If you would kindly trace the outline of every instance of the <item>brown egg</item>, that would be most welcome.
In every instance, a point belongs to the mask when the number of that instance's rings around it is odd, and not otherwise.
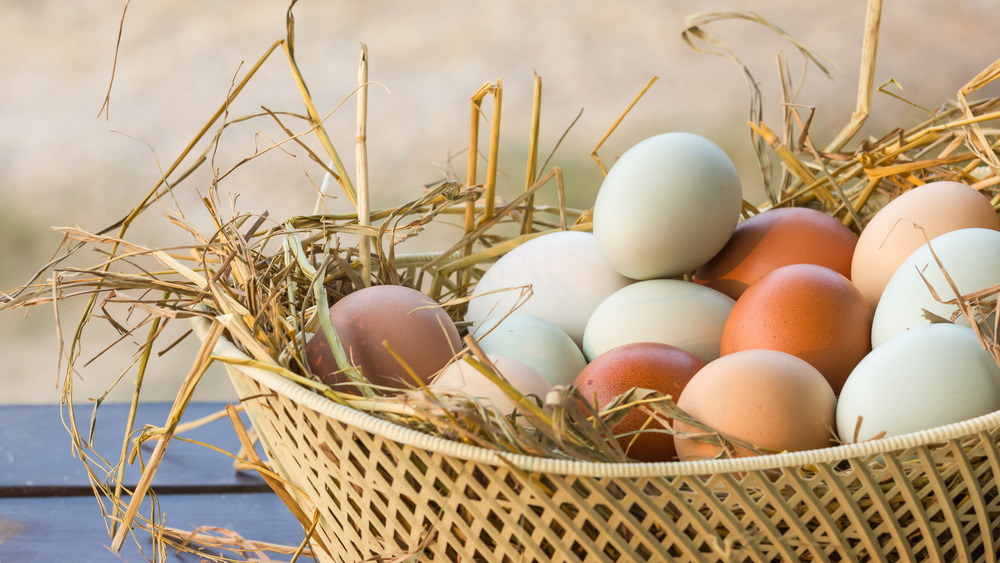
[[[825,266],[849,278],[852,258],[858,237],[838,220],[818,210],[807,208],[772,208],[740,222],[725,247],[714,257],[695,271],[693,280],[737,299],[750,284],[769,272],[786,265],[804,263]]]
[[[766,349],[786,352],[807,361],[826,377],[835,393],[839,392],[852,370],[871,349],[871,330],[873,314],[859,290],[844,276],[828,268],[810,264],[796,264],[778,268],[752,284],[736,302],[724,326],[720,348],[721,355],[752,349]]]
[[[836,424],[836,398],[826,379],[807,362],[786,353],[769,350],[746,350],[718,358],[704,367],[689,381],[677,402],[681,409],[695,419],[725,436],[738,439],[760,449],[778,451],[800,451],[833,446],[831,430]],[[679,458],[683,461],[715,458],[723,452],[719,446],[679,435],[674,439]],[[677,432],[701,432],[691,426],[675,420],[673,424]],[[737,458],[752,455],[751,450],[736,447]]]
[[[374,385],[397,389],[408,389],[416,384],[404,367],[390,352],[390,347],[422,381],[428,382],[433,374],[441,370],[462,347],[457,327],[441,306],[424,293],[408,287],[393,285],[379,285],[358,290],[347,295],[330,307],[329,314],[349,360],[360,369],[362,376]],[[310,370],[331,385],[350,381],[339,370],[326,338],[321,332],[308,341],[306,352]],[[350,387],[338,386],[339,390],[351,391]]]
[[[852,261],[851,279],[865,297],[870,307],[874,310],[888,281],[902,262],[929,240],[951,231],[963,228],[980,228],[1000,230],[1000,218],[987,197],[969,186],[960,182],[938,181],[911,189],[888,203],[871,218],[859,237]]]
[[[619,395],[634,387],[654,390],[670,396],[676,401],[690,378],[706,364],[692,354],[675,346],[651,342],[641,342],[622,345],[608,350],[591,361],[578,376],[574,383],[584,397],[602,408]],[[666,432],[651,432],[638,435],[620,436],[619,442],[630,458],[645,462],[672,461],[676,455],[672,436]],[[612,430],[617,434],[636,431],[643,427],[650,416],[635,407]],[[662,428],[661,424],[650,421],[648,428]]]

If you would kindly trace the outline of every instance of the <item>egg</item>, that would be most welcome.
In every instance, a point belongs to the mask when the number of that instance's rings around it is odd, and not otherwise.
[[[771,209],[751,216],[737,225],[733,234],[721,251],[695,271],[693,280],[737,299],[750,284],[778,267],[800,263],[808,263],[827,267],[849,278],[852,259],[858,238],[853,231],[831,216],[816,209],[797,207]]]
[[[970,327],[945,323],[911,329],[890,339],[875,349],[859,363],[844,385],[839,400],[836,423],[841,439],[847,442],[863,441],[882,436],[895,436],[959,421],[1000,410],[1000,369],[990,353],[985,350]]]
[[[931,251],[938,257],[962,296],[987,290],[1000,285],[1000,232],[989,229],[971,228],[952,231],[939,236],[922,246],[904,261],[889,280],[875,311],[872,329],[872,344],[875,348],[901,332],[932,323],[924,315],[925,311],[948,320],[958,310],[958,305],[942,303],[938,298],[946,301],[956,299],[954,292]],[[964,316],[958,315],[956,322],[968,324]],[[995,290],[991,296],[988,291],[984,299],[996,299]]]
[[[739,176],[733,163],[723,149],[704,137],[684,132],[670,132],[645,139],[628,149],[612,166],[598,191],[593,210],[593,231],[601,254],[614,269],[630,278],[640,280],[675,277],[693,270],[718,252],[733,233],[742,209],[742,191]]]
[[[586,358],[591,361],[606,351],[621,345],[636,342],[658,342],[678,347],[691,353],[704,362],[708,362],[718,357],[723,328],[734,303],[733,299],[717,291],[688,281],[673,279],[656,279],[636,282],[613,293],[596,308],[587,323],[583,341],[583,351]]]
[[[889,202],[872,217],[861,233],[852,259],[851,278],[874,310],[889,279],[906,258],[929,240],[950,231],[962,228],[985,228],[1000,231],[1000,218],[987,197],[969,186],[959,182],[939,181],[912,188]]]
[[[574,384],[586,400],[602,409],[616,397],[632,388],[650,389],[667,395],[676,401],[687,383],[705,364],[695,356],[677,347],[659,343],[643,342],[623,345],[606,351],[589,363],[576,379]],[[665,430],[645,432],[637,435],[623,435],[617,440],[630,458],[646,462],[673,461],[676,455],[672,434]],[[651,421],[649,414],[634,406],[612,430],[617,435],[648,429],[663,429],[659,422]]]
[[[765,349],[781,351],[805,360],[825,376],[835,392],[839,391],[851,371],[871,349],[872,312],[860,291],[844,276],[828,268],[812,264],[794,264],[776,269],[758,280],[747,289],[736,302],[725,324],[720,345],[720,353],[724,355],[751,349]]]
[[[477,369],[463,359],[459,359],[446,367],[431,383],[428,387],[432,393],[458,393],[470,396],[493,408],[502,415],[507,416],[518,410],[517,404],[499,387]],[[530,400],[537,399],[542,402],[552,387],[536,370],[525,363],[512,358],[495,354],[486,354],[498,372],[513,388]]]
[[[737,439],[763,450],[780,451],[801,451],[833,446],[831,430],[837,413],[837,400],[829,384],[819,371],[803,360],[787,353],[770,350],[746,350],[721,357],[702,368],[687,383],[677,402],[679,408],[696,420],[725,436]],[[682,434],[701,431],[676,419],[673,425],[678,434],[673,439],[680,460],[712,459],[719,456],[723,450],[718,446],[687,437]],[[751,455],[751,450],[737,447],[735,453],[739,458]]]
[[[598,251],[593,233],[573,231],[559,231],[542,235],[518,246],[497,260],[482,276],[473,292],[465,317],[473,332],[487,319],[501,317],[515,309],[515,305],[522,299],[520,287],[530,285],[532,293],[528,299],[516,309],[517,313],[535,316],[550,322],[565,332],[580,346],[588,318],[594,309],[609,295],[633,281],[612,269]]]
[[[426,294],[408,287],[395,285],[376,285],[347,294],[328,309],[333,326],[349,359],[360,371],[362,376],[376,386],[399,390],[409,388],[417,384],[405,369],[410,368],[423,383],[444,367],[462,347],[457,327],[443,308]],[[307,360],[312,373],[321,377],[326,384],[335,385],[350,381],[340,371],[343,366],[338,366],[324,334],[320,332],[308,340],[306,348]],[[406,368],[393,355],[393,351],[405,362]],[[349,387],[340,386],[339,390],[351,391]]]
[[[581,350],[567,334],[557,326],[543,319],[529,315],[515,313],[503,318],[493,318],[488,320],[481,326],[476,334],[480,348],[486,353],[514,358],[532,367],[553,385],[570,385],[585,367],[587,362]]]

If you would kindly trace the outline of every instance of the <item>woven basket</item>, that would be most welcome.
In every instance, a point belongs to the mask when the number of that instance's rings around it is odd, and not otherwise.
[[[1000,535],[1000,493],[995,475],[1000,471],[1000,412],[908,435],[819,450],[723,460],[647,464],[574,462],[500,453],[423,434],[333,402],[271,372],[227,364],[227,370],[276,471],[300,489],[295,498],[305,513],[321,515],[312,544],[320,560],[351,562],[412,555],[412,561],[452,561],[996,561]],[[219,341],[216,355],[246,359],[245,355],[228,341]],[[196,331],[205,334],[206,321],[196,321]]]

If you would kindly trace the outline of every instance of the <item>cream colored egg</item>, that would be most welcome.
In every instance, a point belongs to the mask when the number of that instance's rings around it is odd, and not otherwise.
[[[439,393],[455,392],[471,396],[491,406],[504,415],[509,415],[516,409],[516,405],[504,391],[464,359],[459,359],[448,366],[436,377],[428,387],[432,392]],[[492,354],[486,354],[501,376],[515,389],[523,395],[536,397],[542,402],[553,386],[533,368],[518,360],[509,357]]]
[[[887,284],[875,311],[872,329],[872,346],[877,347],[893,337],[907,330],[931,324],[924,312],[950,320],[958,309],[956,304],[949,304],[943,301],[955,299],[955,294],[945,276],[946,271],[961,295],[968,295],[1000,285],[1000,231],[974,228],[955,230],[935,238],[912,254],[900,265]],[[995,292],[982,297],[987,300],[996,299]],[[963,316],[958,316],[956,322],[968,324]],[[935,254],[945,268],[943,272],[935,259]]]
[[[720,292],[692,282],[672,279],[640,281],[623,288],[611,295],[596,308],[587,325],[583,341],[583,353],[591,361],[604,352],[621,345],[637,342],[657,342],[672,345],[687,351],[707,363],[719,357],[722,334],[727,318],[735,303],[733,299]]]
[[[987,197],[966,184],[948,181],[938,181],[914,188],[893,199],[875,214],[860,234],[852,259],[851,279],[865,296],[870,306],[874,310],[890,278],[906,258],[929,240],[948,232],[964,228],[986,228],[1000,231],[1000,219]]]
[[[637,280],[674,277],[691,271],[708,261],[724,246],[735,230],[742,207],[741,183],[735,166],[723,149],[704,137],[685,132],[670,132],[645,139],[627,150],[612,166],[601,186],[594,205],[593,230],[601,253],[611,266],[624,275]]]
[[[525,294],[518,288],[530,286],[532,295],[514,312],[538,317],[550,322],[565,331],[579,346],[590,314],[609,295],[632,282],[611,268],[600,254],[593,233],[573,231],[560,231],[543,235],[522,244],[502,257],[486,271],[476,286],[465,319],[470,322],[473,332],[488,318],[499,318],[512,311]]]
[[[555,325],[541,318],[522,314],[512,314],[504,318],[488,319],[475,335],[481,339],[477,342],[485,353],[514,358],[532,367],[553,385],[570,385],[587,364],[581,350],[565,332]]]

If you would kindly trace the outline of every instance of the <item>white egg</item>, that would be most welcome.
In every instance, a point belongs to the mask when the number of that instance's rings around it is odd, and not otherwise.
[[[637,280],[674,277],[693,270],[709,260],[724,246],[735,230],[742,207],[742,191],[739,176],[734,164],[721,148],[708,139],[691,133],[673,132],[647,138],[627,150],[612,166],[601,186],[594,204],[593,230],[601,253],[611,266],[624,275]]]
[[[535,316],[551,322],[568,334],[577,345],[581,344],[584,330],[591,313],[607,296],[632,282],[611,268],[600,255],[592,232],[560,231],[543,235],[522,244],[503,256],[485,272],[474,290],[465,319],[472,323],[471,330],[475,331],[486,319],[502,317],[513,310],[521,297],[521,291],[513,288],[530,285],[532,293],[529,299],[516,309],[517,313]]]
[[[575,342],[559,327],[543,319],[530,315],[512,314],[504,318],[488,319],[479,329],[475,336],[482,335],[478,343],[482,350],[488,354],[506,356],[519,360],[533,368],[553,385],[570,385],[587,364],[582,352]]]
[[[516,409],[516,405],[504,391],[464,359],[460,359],[448,365],[427,387],[433,392],[456,392],[471,396],[493,407],[502,415],[509,415]],[[499,373],[512,387],[525,396],[533,395],[543,401],[552,387],[544,377],[525,363],[509,357],[492,354],[486,354]]]
[[[590,361],[604,352],[621,345],[636,342],[658,342],[675,346],[685,350],[707,363],[719,357],[722,332],[735,301],[723,293],[692,282],[672,279],[640,281],[623,288],[611,295],[596,308],[587,325],[583,341],[583,353]]]
[[[846,381],[838,400],[837,427],[841,440],[848,442],[868,440],[880,435],[894,436],[960,421],[1000,410],[1000,369],[989,352],[984,349],[970,327],[945,323],[911,329],[888,340],[868,354],[856,367]]]
[[[931,324],[924,314],[924,310],[948,320],[958,310],[957,305],[943,303],[934,297],[931,287],[943,301],[954,299],[955,295],[930,250],[936,254],[961,294],[965,295],[995,286],[1000,283],[1000,232],[990,229],[971,228],[956,230],[940,235],[918,249],[905,259],[889,280],[876,307],[872,328],[872,347],[877,347],[896,335],[910,329]],[[968,324],[962,316],[957,322]]]

